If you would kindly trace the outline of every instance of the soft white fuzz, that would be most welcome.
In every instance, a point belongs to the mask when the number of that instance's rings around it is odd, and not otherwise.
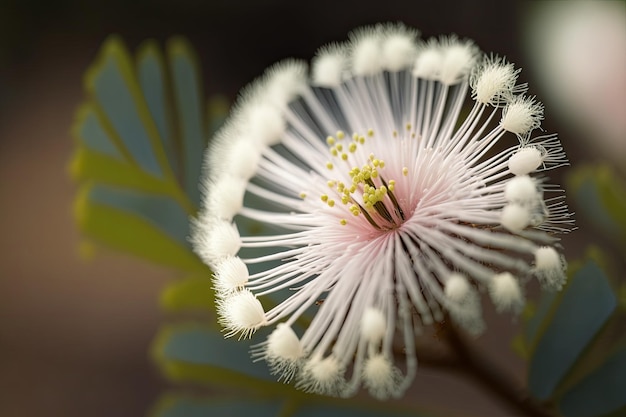
[[[339,86],[342,81],[342,76],[347,67],[347,57],[344,48],[336,45],[332,45],[318,51],[312,62],[312,84],[322,87],[330,88]]]
[[[566,277],[565,270],[566,266],[565,261],[563,258],[554,248],[545,246],[537,249],[535,253],[535,272],[541,283],[547,288],[556,290],[560,290],[566,281]]]
[[[507,103],[512,99],[514,93],[519,70],[515,70],[513,65],[507,62],[503,59],[495,59],[491,57],[486,57],[480,65],[478,66],[470,79],[470,83],[472,87],[472,95],[475,100],[481,104],[500,105]]]
[[[543,156],[541,150],[537,147],[529,146],[521,148],[514,154],[510,157],[508,165],[509,169],[514,175],[526,175],[535,171],[540,167],[543,161]]]
[[[362,317],[361,329],[361,333],[364,339],[370,342],[378,342],[383,339],[386,331],[387,325],[386,317],[384,315],[380,310],[370,307],[365,310]]]
[[[396,72],[408,68],[414,60],[417,52],[417,48],[415,43],[415,39],[418,33],[414,30],[409,29],[403,26],[399,26],[391,29],[382,34],[382,62],[383,68],[389,71]]]
[[[508,181],[505,188],[504,195],[507,202],[513,202],[522,205],[532,205],[541,197],[538,186],[533,179],[526,175],[520,175],[522,176],[517,176]]]
[[[518,281],[510,272],[503,272],[494,276],[489,286],[489,294],[498,312],[510,311],[517,314],[520,312],[524,305],[524,298]]]
[[[381,354],[376,354],[366,360],[363,370],[363,379],[364,385],[373,397],[381,400],[385,400],[393,396],[397,396],[401,379],[401,375],[398,369],[394,367],[392,362]]]
[[[504,108],[501,121],[501,126],[506,130],[519,136],[523,136],[535,128],[539,127],[540,123],[543,118],[543,105],[536,102],[534,97],[518,96]]]
[[[542,105],[523,95],[527,85],[517,83],[519,70],[502,58],[482,55],[472,42],[451,36],[418,41],[417,31],[397,24],[362,28],[349,35],[349,41],[320,48],[313,61],[310,81],[304,62],[289,60],[275,65],[243,91],[230,116],[207,150],[202,211],[192,227],[194,250],[213,269],[219,318],[227,336],[247,337],[263,325],[274,329],[251,350],[255,360],[264,360],[280,381],[295,380],[296,388],[325,395],[348,396],[364,389],[379,400],[403,395],[417,373],[416,339],[428,325],[448,319],[471,335],[485,331],[480,294],[488,294],[498,311],[518,313],[524,303],[522,283],[534,276],[548,288],[559,288],[565,282],[564,263],[558,251],[558,234],[570,231],[574,225],[562,196],[543,198],[559,188],[534,174],[568,164],[557,135],[532,136],[542,117]],[[260,301],[267,295],[273,307],[264,312]],[[233,220],[246,232],[239,235]],[[258,224],[261,236],[252,232]]]
[[[239,334],[239,338],[248,338],[260,327],[266,324],[265,314],[262,306],[258,299],[248,289],[243,290],[231,293],[218,300],[217,305],[218,312],[220,319],[220,323],[224,328],[226,337],[230,337]]]
[[[243,288],[248,281],[249,275],[247,267],[239,257],[234,256],[230,256],[222,260],[221,260],[214,270],[214,276],[215,290],[219,296],[225,296]]]

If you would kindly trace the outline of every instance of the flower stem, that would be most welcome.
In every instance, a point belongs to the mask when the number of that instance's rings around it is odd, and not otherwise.
[[[541,403],[534,399],[530,395],[515,378],[495,366],[491,361],[468,342],[467,337],[451,323],[446,328],[445,336],[447,343],[457,358],[458,367],[446,367],[446,371],[459,372],[472,379],[499,399],[502,404],[517,412],[517,414],[533,417],[556,417],[558,413],[553,405]]]

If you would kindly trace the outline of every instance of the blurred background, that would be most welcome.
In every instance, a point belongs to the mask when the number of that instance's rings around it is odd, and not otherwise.
[[[573,10],[575,2],[469,1],[401,1],[315,2],[232,0],[78,1],[0,0],[0,307],[0,416],[143,416],[167,386],[148,357],[148,347],[164,317],[159,308],[159,292],[176,274],[119,253],[99,250],[90,261],[79,256],[80,237],[72,217],[72,201],[76,188],[66,170],[73,146],[70,130],[77,106],[84,100],[83,76],[107,34],[120,33],[132,51],[143,39],[152,38],[162,41],[175,34],[185,35],[198,52],[204,77],[204,97],[220,93],[232,100],[239,89],[276,61],[290,56],[309,60],[320,45],[343,39],[353,27],[384,21],[401,21],[420,30],[423,37],[452,33],[473,39],[483,51],[499,53],[524,69],[521,78],[546,105],[544,130],[558,132],[573,165],[587,161],[608,161],[620,170],[626,156],[626,6],[624,1],[594,2],[605,4],[608,13],[583,11],[581,22],[569,26],[586,29],[561,36],[567,29],[563,10]],[[429,408],[449,398],[452,391],[463,409],[475,415],[499,415],[499,407],[467,382],[423,370],[417,378],[417,391]],[[516,330],[509,317],[489,318],[490,330],[477,342],[494,352],[496,361],[524,381],[524,363],[506,348]],[[580,257],[588,241],[610,244],[579,221],[579,231],[563,239],[568,259]],[[549,174],[559,183],[567,170]]]

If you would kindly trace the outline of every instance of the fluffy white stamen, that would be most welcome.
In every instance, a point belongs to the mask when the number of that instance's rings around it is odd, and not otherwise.
[[[452,301],[458,303],[463,302],[467,297],[471,289],[469,284],[467,280],[462,274],[455,273],[450,276],[446,282],[444,291],[446,296]]]
[[[248,282],[249,275],[247,267],[239,257],[230,256],[224,259],[218,264],[214,271],[214,282],[217,295],[221,296],[225,296],[235,291],[242,289],[244,285]]]
[[[228,175],[219,178],[214,185],[210,187],[211,191],[208,194],[207,209],[217,217],[224,220],[231,221],[234,216],[239,212],[242,207],[246,184],[246,180]]]
[[[415,61],[412,73],[414,76],[430,80],[435,80],[440,76],[444,60],[444,56],[441,49],[437,43],[432,41],[423,46],[419,51]]]
[[[417,48],[414,41],[416,35],[415,31],[406,30],[406,28],[401,28],[385,35],[382,44],[382,64],[385,69],[393,72],[397,72],[410,66],[415,58]]]
[[[534,146],[520,148],[515,154],[513,154],[509,160],[508,165],[509,170],[515,175],[526,175],[538,169],[543,162],[543,155],[540,149]]]
[[[461,42],[453,37],[444,43],[443,52],[443,60],[439,78],[442,83],[446,85],[452,85],[459,82],[468,75],[476,60],[477,50],[472,41],[465,41]]]
[[[530,97],[518,96],[504,108],[502,115],[501,123],[502,128],[519,136],[523,136],[532,130],[539,127],[543,116],[543,105],[535,101],[535,97]]]
[[[498,312],[509,311],[516,313],[520,312],[524,304],[524,298],[518,281],[510,272],[503,272],[493,277],[489,286],[489,294]]]
[[[477,102],[487,105],[500,105],[512,99],[515,85],[518,73],[514,68],[512,64],[508,63],[501,59],[486,58],[473,74],[470,80],[473,89],[472,94]]]
[[[240,333],[239,338],[249,338],[258,328],[267,324],[263,308],[259,300],[249,290],[245,289],[230,294],[218,300],[217,305],[217,309],[220,323],[226,331],[225,336],[230,337]]]
[[[383,65],[383,61],[380,53],[381,49],[381,44],[383,36],[381,32],[380,28],[367,28],[359,31],[355,31],[352,35],[351,65],[353,73],[358,76],[363,76],[372,75],[380,71]]]
[[[381,400],[385,400],[392,396],[400,396],[399,387],[401,380],[400,372],[393,365],[390,360],[385,357],[381,354],[377,354],[367,359],[363,369],[363,380],[365,386],[373,397]]]
[[[507,182],[504,193],[505,198],[507,202],[519,203],[521,205],[531,205],[537,201],[540,197],[540,195],[537,184],[527,175],[521,175],[513,178]]]
[[[277,107],[270,105],[259,105],[252,105],[248,110],[248,124],[247,128],[250,136],[256,141],[263,146],[269,146],[279,144],[285,129],[286,125],[285,121]]]
[[[194,224],[195,232],[193,236],[194,250],[201,258],[206,263],[213,268],[217,266],[224,258],[234,256],[238,252],[241,247],[241,238],[235,224],[218,218],[207,218],[207,216],[201,216]]]
[[[241,178],[247,181],[254,175],[257,169],[261,154],[260,150],[257,147],[258,143],[251,138],[236,138],[227,148],[223,154],[222,160],[218,162],[220,165],[228,167],[231,171],[233,176]]]
[[[335,46],[331,46],[320,50],[312,62],[312,83],[315,85],[328,88],[337,87],[342,83],[342,76],[347,67],[347,57],[343,47]]]
[[[297,386],[307,392],[322,394],[335,394],[342,391],[346,382],[342,377],[343,370],[336,358],[333,356],[329,356],[323,359],[315,355],[305,363],[300,379],[297,384]]]
[[[544,287],[556,290],[560,290],[566,281],[565,269],[566,265],[563,258],[554,248],[545,246],[537,249],[535,253],[535,274]]]
[[[378,342],[384,337],[387,326],[387,321],[382,311],[374,308],[367,308],[363,313],[361,325],[361,334],[364,339],[370,342]]]
[[[518,233],[529,225],[531,220],[531,213],[529,209],[516,203],[510,203],[503,208],[500,219],[501,226],[514,233]]]

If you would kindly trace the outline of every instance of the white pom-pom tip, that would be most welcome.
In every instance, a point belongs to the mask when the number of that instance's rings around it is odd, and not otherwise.
[[[498,312],[509,311],[516,313],[520,312],[524,304],[524,301],[522,293],[518,280],[509,272],[503,272],[493,277],[489,286],[489,293]]]
[[[361,333],[363,338],[368,341],[374,343],[380,341],[385,335],[387,324],[384,314],[379,309],[371,308],[366,309],[362,317],[361,326]]]
[[[219,296],[226,295],[243,288],[248,281],[249,275],[247,267],[239,257],[227,257],[221,261],[215,269],[214,277],[215,287]]]
[[[516,153],[512,155],[508,162],[509,170],[515,175],[526,175],[538,169],[543,162],[544,156],[540,149],[534,146],[530,146],[519,149]]]
[[[562,256],[552,247],[545,246],[537,249],[535,253],[535,273],[543,286],[550,289],[560,290],[566,281],[566,276],[565,272],[566,266],[565,262]]]
[[[530,177],[526,175],[517,176],[508,181],[505,187],[504,195],[507,202],[513,202],[525,205],[533,204],[539,199],[540,195],[537,185]]]
[[[294,362],[301,359],[304,355],[303,349],[299,339],[293,330],[287,325],[283,323],[280,323],[267,339],[267,349],[266,354],[269,360],[289,361]]]
[[[463,275],[454,273],[449,278],[446,282],[445,289],[445,294],[447,298],[454,302],[461,303],[467,298],[471,290],[470,286],[467,280]]]
[[[513,203],[505,206],[502,211],[500,221],[502,226],[511,232],[518,233],[528,226],[531,220],[531,214],[529,209],[518,204]]]
[[[260,302],[249,290],[245,289],[234,293],[218,301],[218,313],[220,316],[220,322],[224,327],[226,332],[224,336],[231,337],[239,333],[241,338],[248,338],[259,328],[267,324],[264,310]]]

